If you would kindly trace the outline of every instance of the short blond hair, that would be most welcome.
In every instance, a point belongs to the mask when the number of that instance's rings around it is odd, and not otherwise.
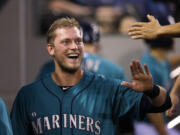
[[[55,35],[54,31],[58,28],[69,27],[77,27],[81,32],[81,28],[79,23],[75,18],[71,18],[68,17],[64,18],[58,19],[55,21],[54,22],[49,28],[47,32],[46,39],[47,43],[48,43],[52,44],[54,40],[55,36]]]

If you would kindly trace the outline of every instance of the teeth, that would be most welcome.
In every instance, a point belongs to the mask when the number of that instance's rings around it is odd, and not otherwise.
[[[78,54],[69,54],[68,57],[71,58],[76,58],[80,55]]]
[[[77,57],[79,55],[77,54],[72,54],[67,56],[73,57]]]

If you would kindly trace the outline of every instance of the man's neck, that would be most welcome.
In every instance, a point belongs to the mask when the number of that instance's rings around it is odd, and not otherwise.
[[[53,80],[54,80],[57,85],[64,86],[73,86],[75,85],[80,81],[84,74],[84,71],[81,69],[80,69],[74,73],[70,73],[61,71],[56,71],[51,74],[53,75],[51,75]]]

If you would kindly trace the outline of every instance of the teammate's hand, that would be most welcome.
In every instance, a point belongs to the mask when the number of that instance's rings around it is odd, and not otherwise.
[[[175,117],[177,114],[177,106],[179,102],[179,98],[177,94],[170,93],[172,94],[170,94],[172,105],[172,107],[168,110],[166,111],[166,115],[169,117]]]
[[[147,15],[147,17],[149,21],[150,22],[137,22],[132,25],[128,31],[128,35],[130,35],[132,39],[152,39],[157,38],[158,34],[159,29],[160,31],[161,26],[158,21],[158,20],[154,18],[154,16]]]
[[[126,86],[136,91],[140,92],[144,92],[148,90],[151,90],[153,87],[153,82],[152,77],[146,64],[144,65],[145,71],[145,73],[139,61],[137,60],[132,60],[132,64],[131,62],[130,66],[132,78],[132,83],[123,81],[121,84],[121,85]]]

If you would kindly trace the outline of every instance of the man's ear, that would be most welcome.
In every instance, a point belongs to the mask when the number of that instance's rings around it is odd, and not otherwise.
[[[52,44],[48,44],[47,43],[46,48],[50,56],[54,56],[54,46]]]

